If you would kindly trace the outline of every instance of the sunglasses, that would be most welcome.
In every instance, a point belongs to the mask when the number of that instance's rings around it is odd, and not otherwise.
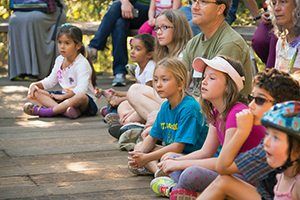
[[[254,97],[251,93],[250,95],[249,93],[248,98],[249,103],[253,101],[254,98],[256,104],[258,105],[262,105],[266,102],[271,102],[272,103],[275,101],[267,99],[260,97]]]

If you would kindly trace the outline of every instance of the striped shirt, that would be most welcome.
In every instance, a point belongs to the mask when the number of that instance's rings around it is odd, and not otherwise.
[[[266,158],[266,153],[265,153],[263,144],[261,143],[256,147],[237,156],[234,161],[236,165],[240,171],[245,177],[248,182],[251,183],[256,182],[258,183],[257,188],[256,186],[258,192],[264,199],[268,200],[272,200],[273,199],[267,191],[260,185],[260,181],[267,178],[269,173],[275,170],[268,165]]]

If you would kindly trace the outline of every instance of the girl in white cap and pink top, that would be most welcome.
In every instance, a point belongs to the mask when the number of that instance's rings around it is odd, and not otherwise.
[[[248,108],[246,98],[240,92],[244,85],[244,79],[245,73],[241,63],[224,56],[218,56],[210,60],[199,57],[194,60],[193,67],[196,71],[203,73],[201,89],[200,103],[203,115],[208,119],[209,129],[205,143],[201,149],[184,156],[180,155],[165,154],[157,166],[171,177],[171,178],[165,176],[156,178],[151,182],[151,187],[154,192],[162,196],[170,197],[170,199],[176,199],[180,196],[189,196],[191,200],[197,196],[197,192],[201,192],[219,175],[215,170],[215,165],[217,160],[214,156],[219,148],[220,144],[224,147],[230,140],[237,131],[237,125],[236,114],[243,110]],[[257,146],[263,138],[265,134],[265,128],[261,125],[254,125],[248,138],[240,149],[239,153],[249,150]],[[241,174],[236,175],[243,178]]]

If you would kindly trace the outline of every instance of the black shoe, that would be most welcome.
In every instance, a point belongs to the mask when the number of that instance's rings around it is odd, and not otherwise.
[[[133,129],[144,129],[144,126],[146,126],[137,122],[132,122],[134,123],[130,123],[123,125],[119,124],[111,126],[108,130],[108,131],[110,134],[111,135],[117,139],[119,139],[122,134],[128,130]]]
[[[132,129],[144,129],[145,125],[137,122],[134,122],[126,124],[125,125],[121,127],[119,131],[120,131],[120,135],[126,131]]]
[[[118,124],[116,125],[114,125],[109,128],[108,131],[110,135],[117,139],[119,139],[120,135],[121,136],[120,132],[120,128],[124,125]]]

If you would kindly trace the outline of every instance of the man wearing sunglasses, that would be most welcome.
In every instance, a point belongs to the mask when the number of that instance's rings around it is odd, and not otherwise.
[[[192,22],[198,26],[203,31],[189,41],[183,53],[183,59],[189,71],[189,78],[192,78],[192,64],[195,58],[200,56],[205,57],[208,59],[212,59],[218,55],[224,55],[233,58],[233,59],[241,62],[246,73],[245,80],[245,84],[244,88],[241,92],[245,95],[250,94],[251,90],[252,73],[250,53],[247,45],[243,38],[226,23],[225,19],[231,7],[231,0],[192,0]],[[197,91],[198,84],[194,84],[194,91]]]

